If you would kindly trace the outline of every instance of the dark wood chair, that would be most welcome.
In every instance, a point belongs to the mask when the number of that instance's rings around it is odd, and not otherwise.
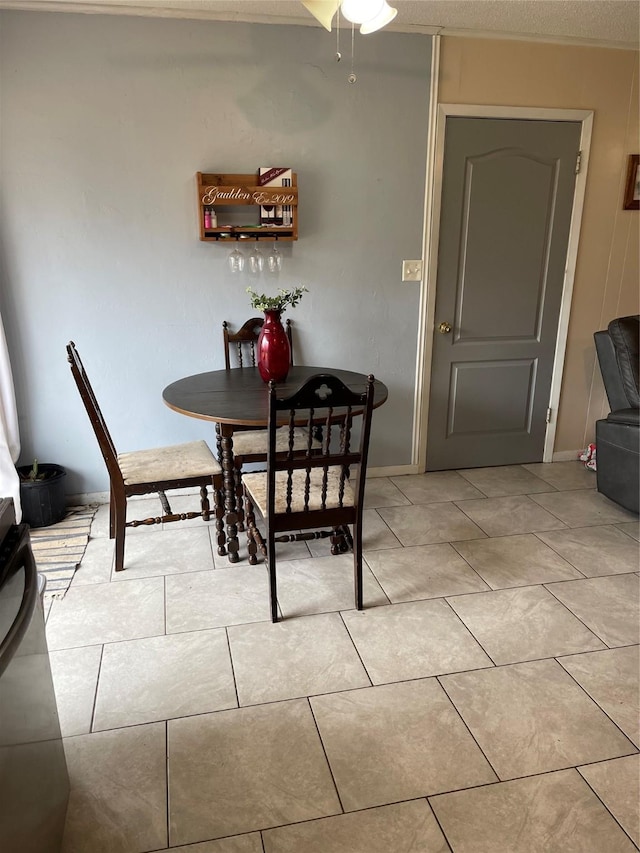
[[[125,528],[201,517],[207,522],[211,514],[207,489],[212,486],[213,492],[218,554],[226,554],[222,499],[223,479],[220,465],[204,440],[171,446],[118,454],[74,343],[70,342],[66,347],[72,373],[95,434],[108,471],[110,483],[110,538],[115,538],[115,570],[124,570]],[[129,496],[158,493],[164,515],[141,520],[126,521],[126,503]],[[165,491],[200,487],[201,512],[172,513]]]
[[[354,393],[332,374],[317,374],[288,398],[278,399],[276,385],[270,382],[267,471],[243,474],[243,485],[250,565],[256,565],[258,548],[266,559],[269,576],[271,619],[278,621],[276,577],[276,543],[331,537],[332,554],[352,548],[354,557],[355,603],[358,610],[363,609],[362,570],[362,526],[365,480],[374,395],[374,376],[368,376],[366,391],[361,394]],[[362,419],[358,449],[351,448],[353,419],[361,413]],[[303,455],[295,448],[296,436],[302,429],[307,437],[307,450]],[[314,448],[314,431],[319,424],[323,426],[323,440],[320,450]],[[267,529],[264,535],[257,526],[255,514],[257,508]],[[280,447],[283,429],[288,437],[288,448],[283,451]],[[358,466],[357,482],[353,483],[350,478],[354,466]]]
[[[255,367],[257,363],[256,350],[257,341],[264,322],[264,317],[256,317],[246,321],[238,331],[230,332],[227,321],[223,322],[223,333],[225,357],[225,366],[228,371],[232,366],[231,354],[234,353],[237,367],[251,366]],[[293,366],[293,344],[291,319],[286,319],[285,330],[289,340],[291,355],[291,362]]]
[[[266,462],[267,444],[266,429],[244,428],[238,427],[233,435],[233,455],[236,474],[236,489],[237,525],[240,530],[244,530],[244,516],[242,496],[242,469],[246,464]],[[236,368],[257,367],[257,341],[264,322],[264,317],[256,317],[248,319],[237,332],[230,331],[227,321],[222,322],[226,370],[231,369],[233,360]],[[293,366],[293,341],[291,320],[287,319],[284,325],[289,342],[291,355],[290,362]],[[216,424],[218,461],[222,462],[220,428]]]

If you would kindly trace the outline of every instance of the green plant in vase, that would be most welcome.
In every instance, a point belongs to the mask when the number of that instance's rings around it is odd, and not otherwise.
[[[271,296],[257,293],[250,287],[246,288],[249,294],[252,307],[258,310],[265,311],[276,311],[283,313],[287,307],[295,307],[300,301],[304,292],[308,292],[308,290],[304,285],[290,290],[279,288],[277,295]]]

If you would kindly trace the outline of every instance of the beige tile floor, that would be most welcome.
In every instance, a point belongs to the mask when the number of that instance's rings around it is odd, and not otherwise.
[[[63,853],[362,853],[627,853],[640,845],[640,700],[638,519],[595,492],[595,477],[578,462],[445,472],[369,481],[365,518],[365,612],[354,611],[351,555],[329,556],[327,542],[283,546],[278,569],[282,623],[270,624],[265,569],[215,558],[211,526],[198,521],[131,530],[127,536],[126,571],[114,577],[105,506],[98,510],[85,556],[65,599],[53,602],[48,616],[48,637],[72,788]],[[178,497],[174,508],[181,510],[194,498]]]

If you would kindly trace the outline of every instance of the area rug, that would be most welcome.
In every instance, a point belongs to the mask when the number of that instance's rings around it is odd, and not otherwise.
[[[56,524],[41,528],[30,529],[30,537],[31,545],[38,571],[47,578],[45,598],[63,598],[83,557],[88,540],[92,522],[99,504],[92,504],[68,508],[65,518]]]

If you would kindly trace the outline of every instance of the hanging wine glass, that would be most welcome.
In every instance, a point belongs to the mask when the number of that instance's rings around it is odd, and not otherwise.
[[[228,255],[228,261],[229,267],[232,273],[240,273],[244,270],[245,260],[244,255],[236,248]]]
[[[264,221],[262,224],[268,225],[270,224],[274,224],[274,215],[273,213],[274,209],[274,205],[269,205],[265,204],[262,208],[264,212]]]
[[[282,267],[283,257],[281,252],[277,248],[275,242],[267,257],[267,268],[269,272],[274,274],[279,273]]]
[[[255,246],[249,254],[249,269],[252,274],[256,275],[262,272],[264,264],[264,254]]]

